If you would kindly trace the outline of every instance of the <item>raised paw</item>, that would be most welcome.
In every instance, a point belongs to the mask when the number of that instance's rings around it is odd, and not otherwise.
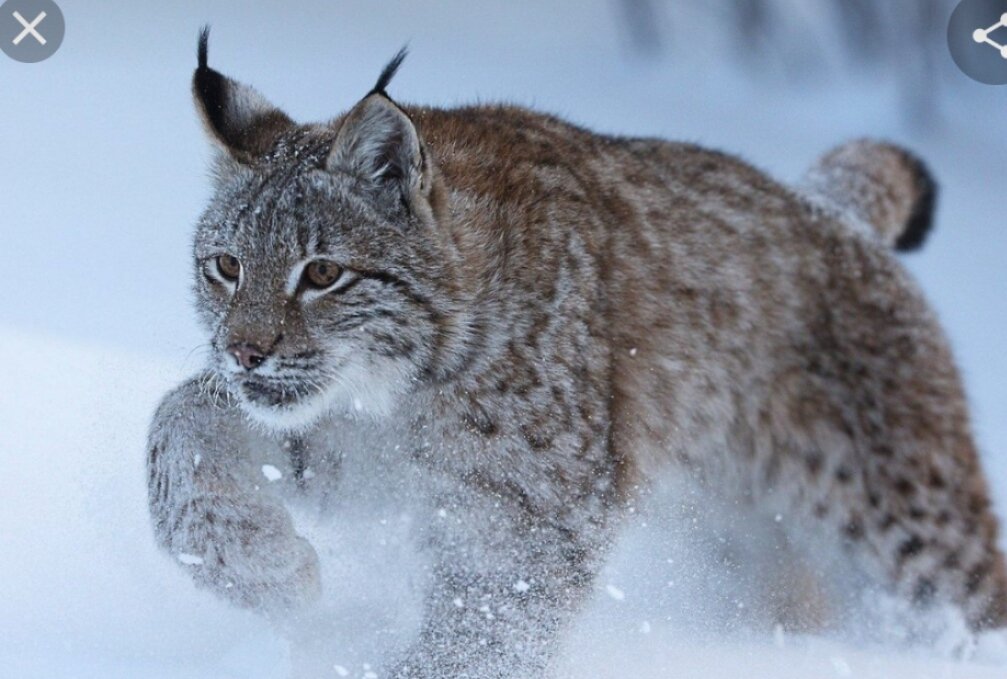
[[[280,613],[298,608],[317,599],[321,592],[320,568],[316,551],[307,540],[296,534],[286,512],[278,506],[229,505],[202,512],[200,526],[190,525],[188,533],[189,545],[178,545],[173,550],[180,562],[191,568],[196,583],[213,590],[236,605],[273,613]]]

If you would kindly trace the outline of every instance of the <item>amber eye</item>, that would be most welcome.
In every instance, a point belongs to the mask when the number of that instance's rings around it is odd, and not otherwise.
[[[235,257],[231,255],[221,255],[216,258],[216,264],[219,274],[226,280],[232,282],[236,282],[239,277],[241,269],[240,261]]]
[[[304,281],[307,286],[317,289],[324,289],[334,284],[339,278],[342,272],[341,268],[333,262],[329,260],[315,260],[308,264],[304,272]]]

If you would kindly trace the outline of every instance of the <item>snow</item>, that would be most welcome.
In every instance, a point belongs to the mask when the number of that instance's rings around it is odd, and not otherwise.
[[[261,466],[261,471],[263,475],[268,481],[273,482],[277,481],[282,478],[282,472],[274,466],[269,464],[266,464]]]
[[[623,48],[610,3],[601,0],[483,5],[447,0],[433,5],[406,0],[281,3],[161,3],[156,11],[142,3],[61,1],[68,28],[65,43],[53,59],[30,67],[0,57],[0,77],[5,85],[3,143],[6,164],[0,297],[0,583],[0,675],[28,679],[57,677],[174,679],[275,678],[304,666],[301,649],[260,617],[231,608],[193,586],[183,564],[199,555],[165,555],[154,546],[146,505],[144,442],[150,417],[162,393],[201,367],[208,349],[191,309],[189,236],[206,195],[208,149],[188,101],[198,25],[212,22],[211,64],[249,82],[299,119],[326,119],[368,90],[383,63],[407,40],[412,52],[391,89],[402,100],[447,105],[486,99],[535,105],[603,131],[681,138],[735,151],[782,178],[795,180],[816,155],[843,139],[866,134],[903,141],[925,156],[943,185],[937,227],[923,253],[905,258],[945,323],[967,382],[977,434],[1000,515],[1007,499],[1007,352],[1002,351],[1007,322],[1007,229],[1003,229],[1002,189],[1007,179],[1007,144],[1002,137],[1004,90],[961,81],[944,102],[938,127],[925,131],[904,124],[897,86],[884,75],[830,75],[795,88],[726,63],[718,40],[675,34],[683,50],[654,64],[633,59]],[[716,591],[741,604],[729,575],[666,552],[657,521],[642,524],[617,547],[599,580],[598,592],[563,645],[561,677],[628,677],[934,679],[1004,677],[1007,653],[989,638],[968,662],[951,659],[939,647],[904,647],[865,622],[860,634],[797,635],[707,623],[719,613],[702,592]],[[332,616],[317,625],[319,640],[337,647],[319,676],[372,676],[397,641],[383,635],[391,620],[413,624],[414,561],[396,557],[403,522],[361,508],[343,527],[339,543],[320,553],[332,577],[326,581]]]
[[[612,584],[607,584],[605,587],[605,591],[609,597],[616,601],[623,601],[625,598],[625,592],[618,587]]]
[[[837,656],[833,656],[831,659],[831,663],[837,677],[851,677],[853,673],[849,664],[844,658]]]

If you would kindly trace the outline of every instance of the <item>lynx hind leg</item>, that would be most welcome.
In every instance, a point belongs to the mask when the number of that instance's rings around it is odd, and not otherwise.
[[[318,559],[312,546],[295,532],[289,513],[275,497],[259,489],[248,447],[269,445],[264,441],[257,441],[238,411],[214,394],[211,376],[200,376],[166,395],[152,422],[148,445],[148,499],[157,542],[188,570],[196,583],[241,606],[279,614],[317,597],[320,589]]]
[[[821,329],[835,344],[804,352],[806,361],[777,386],[776,402],[763,417],[772,421],[765,476],[768,482],[787,497],[809,521],[815,534],[838,542],[868,578],[918,609],[950,605],[959,611],[973,631],[1007,626],[1007,573],[997,545],[997,526],[969,429],[964,400],[953,363],[938,329],[929,322],[900,325],[897,318],[865,328],[864,337],[837,326]]]
[[[794,544],[784,535],[777,544],[778,567],[771,572],[763,584],[764,593],[768,601],[769,621],[788,632],[805,633],[819,632],[833,627],[836,619],[836,612],[828,582],[802,547]]]
[[[788,531],[790,520],[780,508],[743,494],[739,496],[734,488],[711,487],[705,480],[695,485],[675,483],[661,488],[655,498],[653,522],[668,542],[661,550],[675,555],[665,575],[673,580],[675,596],[683,597],[673,607],[687,619],[699,618],[712,629],[732,630],[740,626],[747,629],[769,631],[779,628],[792,633],[820,632],[833,626],[835,614],[829,583],[804,543],[794,540]]]

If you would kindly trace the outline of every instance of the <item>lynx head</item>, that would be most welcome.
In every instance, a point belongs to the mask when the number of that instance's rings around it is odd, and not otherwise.
[[[214,197],[198,223],[195,241],[195,284],[199,316],[211,334],[212,367],[252,420],[277,431],[304,428],[335,408],[381,416],[393,409],[396,398],[418,381],[438,378],[458,356],[466,322],[453,263],[456,256],[442,226],[439,179],[411,117],[384,92],[405,54],[403,50],[385,69],[373,90],[350,111],[327,125],[299,125],[253,90],[207,67],[207,33],[202,32],[193,86],[196,107],[217,150]]]

